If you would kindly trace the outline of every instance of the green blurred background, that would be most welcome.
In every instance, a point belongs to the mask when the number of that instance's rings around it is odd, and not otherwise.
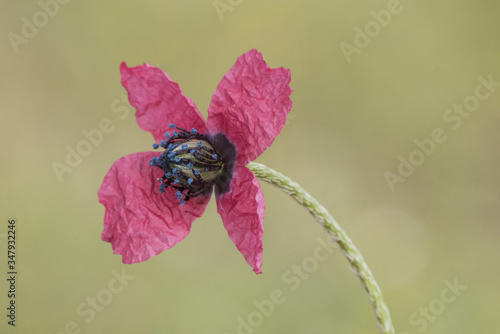
[[[500,168],[500,86],[479,89],[489,96],[480,101],[473,98],[482,77],[500,83],[500,4],[496,1],[331,1],[251,1],[247,0],[193,1],[67,1],[1,1],[1,126],[0,258],[1,278],[6,276],[7,219],[18,219],[18,264],[17,327],[7,326],[7,281],[0,279],[1,333],[377,333],[373,312],[359,282],[338,249],[303,278],[289,272],[293,267],[308,264],[325,233],[306,211],[274,187],[262,183],[266,201],[263,275],[255,275],[229,240],[212,201],[183,243],[143,263],[124,266],[109,244],[101,241],[104,207],[98,203],[97,191],[112,162],[125,155],[151,149],[152,136],[138,128],[131,107],[121,101],[123,94],[118,68],[122,60],[132,66],[147,63],[161,67],[193,99],[204,116],[217,83],[242,53],[256,47],[270,66],[291,68],[294,107],[279,138],[258,160],[300,183],[332,213],[359,247],[379,282],[392,315],[397,333],[494,333],[500,326],[499,260]],[[59,180],[51,165],[55,162],[65,163],[67,146],[74,148],[107,117],[114,126],[81,162]],[[387,172],[397,174],[400,159],[420,158],[415,140],[426,141],[437,127],[447,136],[413,172],[391,188],[386,179]],[[447,109],[464,102],[480,104],[460,124],[446,121]],[[282,303],[260,319],[257,306],[275,290],[283,292]],[[361,46],[347,58],[340,45]],[[124,271],[130,278],[118,284],[115,275]],[[371,37],[355,36],[367,28]],[[282,277],[295,277],[299,287]]]

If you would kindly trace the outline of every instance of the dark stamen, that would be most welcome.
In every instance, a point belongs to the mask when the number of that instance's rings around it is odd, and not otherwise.
[[[168,140],[162,140],[159,145],[155,143],[152,147],[156,149],[160,146],[165,149],[161,156],[152,158],[150,164],[163,170],[165,176],[157,179],[160,183],[160,193],[164,192],[166,188],[170,187],[175,189],[177,198],[182,205],[192,197],[194,197],[211,192],[214,184],[221,173],[227,174],[227,170],[225,167],[226,162],[223,154],[219,154],[211,142],[212,138],[218,138],[217,136],[213,137],[198,133],[197,129],[191,129],[191,131],[178,127],[174,124],[169,124],[170,128],[174,129],[173,133],[166,132],[165,136]],[[230,155],[228,160],[235,160],[235,155]],[[227,161],[231,167],[234,162]]]

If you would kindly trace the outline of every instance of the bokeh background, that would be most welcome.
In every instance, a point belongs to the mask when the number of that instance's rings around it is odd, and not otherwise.
[[[373,312],[357,278],[338,249],[300,277],[291,271],[294,266],[311,265],[311,256],[327,235],[305,210],[274,187],[262,183],[266,201],[263,275],[255,275],[228,238],[213,201],[183,242],[146,262],[124,266],[109,244],[101,241],[104,207],[98,203],[97,191],[112,162],[125,155],[151,149],[151,135],[139,129],[120,83],[119,64],[124,60],[131,66],[147,63],[164,69],[196,103],[204,117],[215,87],[240,54],[257,47],[271,67],[291,68],[294,106],[282,134],[258,160],[299,182],[332,213],[359,247],[383,290],[397,333],[495,333],[500,325],[499,311],[500,191],[499,187],[500,95],[500,4],[496,1],[284,1],[241,0],[199,1],[1,1],[0,97],[1,123],[0,259],[1,277],[6,277],[7,219],[18,219],[18,264],[17,327],[7,326],[7,279],[0,279],[1,333],[377,333]],[[73,149],[86,138],[82,131],[95,129],[108,117],[114,127],[77,165],[59,179],[53,169],[54,162],[65,164],[67,146]],[[447,139],[435,145],[433,152],[420,161],[416,142],[430,139],[435,129],[441,129]],[[397,174],[401,159],[411,159],[420,164],[390,187],[386,173]],[[269,299],[274,290],[283,292],[282,303],[259,318],[257,305]],[[466,117],[446,111],[466,101],[475,109]],[[478,89],[484,100],[473,100],[481,77],[497,83]],[[115,280],[117,273],[128,275],[121,283]]]

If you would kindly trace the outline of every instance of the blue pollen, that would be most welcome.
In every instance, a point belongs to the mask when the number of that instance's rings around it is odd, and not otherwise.
[[[181,207],[182,206],[185,204],[184,200],[181,200],[180,203]]]
[[[176,125],[174,124],[169,124],[169,128],[170,127],[174,129],[176,128]]]
[[[152,166],[156,166],[155,167],[159,164],[160,160],[159,157],[153,157],[150,161],[150,165]]]
[[[169,152],[168,151],[167,156],[169,159],[174,159],[176,155],[174,152]]]
[[[160,145],[162,148],[166,148],[167,144],[167,141],[166,140],[162,140],[160,144]]]
[[[165,176],[167,179],[172,177],[174,175],[172,173],[168,172],[164,174],[166,175]]]
[[[194,149],[189,151],[191,152],[190,153],[193,155],[194,155],[195,151]]]
[[[169,138],[170,140],[171,136],[169,132],[168,132],[165,133],[166,138]]]
[[[175,162],[179,162],[180,160],[181,159],[177,156],[175,156],[174,160]]]
[[[217,159],[217,154],[215,154],[213,155],[212,156],[213,159]]]
[[[166,185],[165,184],[161,184],[159,189],[159,193],[163,193],[165,190]]]
[[[179,172],[179,168],[173,168],[172,171],[174,173],[178,173]]]
[[[160,145],[156,143],[154,143],[153,146],[154,149],[158,149]]]
[[[201,141],[200,140],[197,144],[197,147],[201,148],[203,146]]]
[[[192,134],[196,134],[197,132],[197,130],[193,128],[192,127],[191,132]]]
[[[200,175],[200,172],[196,169],[193,171],[194,175]]]
[[[193,169],[193,163],[191,162],[190,161],[187,165],[187,166],[189,169]]]
[[[181,148],[182,146],[182,149],[188,149],[188,145],[186,144],[182,144]]]
[[[193,181],[193,179],[192,178],[188,178],[187,183],[190,185]]]
[[[173,131],[172,135],[176,137],[178,136],[178,132],[177,131]]]
[[[178,184],[180,181],[177,179],[175,179],[173,183],[176,184]]]
[[[176,193],[178,201],[179,199],[180,201],[183,197],[182,193],[180,192],[182,191],[177,191]]]

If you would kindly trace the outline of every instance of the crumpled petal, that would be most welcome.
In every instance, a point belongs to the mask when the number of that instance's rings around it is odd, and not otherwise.
[[[243,255],[246,261],[253,269],[256,274],[261,274],[263,245],[262,241],[263,231],[263,225],[265,206],[264,197],[258,181],[252,172],[246,166],[237,166],[234,171],[233,178],[230,185],[231,191],[216,198],[218,211],[222,218],[225,227],[231,240],[233,241],[237,248]]]
[[[151,132],[157,143],[164,139],[166,130],[172,130],[168,124],[174,124],[187,130],[194,128],[201,133],[207,133],[205,121],[192,100],[184,96],[178,84],[170,79],[168,75],[159,68],[146,64],[140,66],[129,68],[124,61],[120,64],[121,80],[122,84],[128,92],[130,104],[137,109],[136,117],[138,125],[144,130]]]
[[[237,162],[244,165],[258,157],[265,149],[271,145],[275,138],[281,131],[285,124],[287,115],[293,106],[289,97],[292,91],[289,85],[291,78],[290,70],[282,68],[270,69],[263,59],[263,55],[254,49],[239,57],[236,63],[221,80],[213,96],[208,111],[208,127],[211,133],[221,132],[225,134],[231,142],[235,144],[238,153]]]
[[[123,263],[135,263],[144,261],[172,247],[188,235],[193,221],[202,215],[211,196],[200,196],[190,199],[184,206],[180,205],[173,190],[167,188],[163,194],[158,193],[159,183],[156,179],[162,176],[162,169],[151,167],[149,162],[153,156],[158,156],[157,152],[142,152],[125,156],[115,162],[106,175],[98,193],[99,200],[105,207],[103,240],[111,243],[115,254],[121,254]]]

